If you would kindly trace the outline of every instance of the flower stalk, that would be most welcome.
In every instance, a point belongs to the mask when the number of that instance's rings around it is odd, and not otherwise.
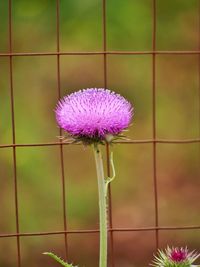
[[[106,187],[107,189],[107,183],[104,174],[103,163],[102,156],[101,152],[96,144],[94,144],[94,152],[96,167],[98,184],[99,204],[99,216],[100,236],[100,246],[99,263],[99,267],[107,267],[107,231],[107,192]]]
[[[93,145],[96,167],[98,184],[99,204],[99,215],[100,237],[100,246],[99,267],[107,267],[107,249],[108,245],[107,212],[107,197],[108,185],[115,177],[115,171],[111,152],[110,161],[113,174],[113,177],[105,177],[104,174],[102,154],[98,146],[111,143],[118,138],[124,138],[124,136],[120,135],[130,124],[133,114],[133,106],[124,97],[110,90],[102,88],[89,88],[87,89],[83,89],[66,96],[58,102],[55,110],[58,126],[66,132],[70,138],[68,141],[72,143],[81,143],[84,145]],[[57,261],[62,265],[68,267],[73,267],[73,265],[68,264],[52,253],[45,253]]]

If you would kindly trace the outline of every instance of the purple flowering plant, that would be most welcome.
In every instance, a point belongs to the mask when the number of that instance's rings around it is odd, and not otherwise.
[[[151,265],[151,266],[156,267],[199,267],[200,265],[193,265],[194,261],[200,256],[197,252],[193,251],[189,252],[188,248],[186,246],[185,248],[181,247],[182,248],[174,247],[170,248],[169,246],[164,250],[158,250],[157,256],[156,254],[154,257],[154,259]]]
[[[123,139],[126,137],[121,133],[130,125],[133,114],[133,107],[124,97],[110,90],[102,88],[91,88],[87,89],[83,89],[66,96],[58,102],[55,112],[58,125],[67,133],[67,142],[80,143],[93,146],[97,174],[99,201],[99,215],[100,237],[100,244],[99,267],[107,267],[107,205],[108,207],[107,198],[107,189],[109,184],[115,177],[115,171],[112,154],[111,154],[110,159],[113,175],[112,177],[107,177],[104,175],[103,162],[100,146],[101,145],[113,143],[118,138]],[[43,253],[50,256],[53,258],[63,266],[68,267],[75,267],[74,265],[64,262],[61,258],[50,252]]]

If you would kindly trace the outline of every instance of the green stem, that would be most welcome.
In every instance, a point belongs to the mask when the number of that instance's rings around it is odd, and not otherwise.
[[[103,164],[102,155],[97,145],[94,145],[94,152],[96,167],[98,184],[99,202],[99,211],[100,231],[100,250],[99,263],[99,267],[107,267],[107,205],[106,188],[106,184],[104,175]]]

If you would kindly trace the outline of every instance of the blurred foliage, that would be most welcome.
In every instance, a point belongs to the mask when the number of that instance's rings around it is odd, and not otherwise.
[[[57,56],[38,56],[20,57],[13,57],[13,78],[16,139],[17,143],[32,143],[55,142],[59,133],[54,116],[54,109],[58,98],[57,63]],[[20,147],[16,149],[17,157],[17,166],[20,232],[58,231],[63,229],[62,185],[59,147]],[[199,55],[156,55],[156,116],[157,138],[170,139],[199,138]],[[157,163],[159,224],[163,226],[199,225],[199,211],[199,144],[157,144]],[[154,226],[153,155],[152,144],[113,146],[117,177],[112,186],[113,226],[118,227],[141,227]],[[147,55],[107,55],[108,87],[122,94],[134,104],[135,112],[133,124],[127,134],[131,139],[145,139],[152,138],[152,55]],[[64,147],[65,177],[67,215],[68,229],[98,229],[98,207],[96,178],[91,149],[70,145]],[[52,0],[12,0],[12,52],[53,52],[57,50],[56,37],[56,1]],[[107,50],[147,51],[152,49],[152,0],[107,0]],[[101,51],[103,42],[102,33],[102,0],[60,0],[60,51]],[[157,50],[197,50],[199,46],[199,30],[198,26],[199,14],[198,0],[157,0],[157,36],[156,44]],[[60,56],[60,75],[62,96],[81,88],[104,86],[103,69],[103,55],[82,56]],[[114,233],[116,267],[142,266],[147,265],[155,251],[155,233],[145,232]],[[0,233],[12,233],[16,231],[15,220],[13,165],[12,148],[0,149],[0,208],[1,212]],[[52,266],[53,262],[42,255],[43,251],[53,251],[64,258],[64,239],[62,235],[21,237],[22,266]],[[0,56],[0,144],[12,144],[12,124],[11,120],[9,58]],[[70,260],[83,266],[93,267],[98,265],[98,234],[68,234],[68,240]],[[187,245],[192,249],[200,249],[200,232],[193,230],[185,231],[160,231],[160,245]],[[0,266],[7,267],[16,266],[16,238],[0,238]],[[0,53],[8,53],[8,1],[0,0]]]

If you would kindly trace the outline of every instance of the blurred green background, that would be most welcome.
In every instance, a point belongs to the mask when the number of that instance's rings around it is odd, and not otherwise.
[[[20,232],[63,231],[61,167],[59,146],[17,148],[17,167]],[[55,121],[54,110],[58,98],[57,89],[57,56],[34,56],[20,57],[13,57],[13,78],[16,130],[16,143],[33,143],[56,142],[59,131]],[[156,112],[157,138],[170,139],[199,138],[199,55],[156,55]],[[157,144],[157,159],[159,226],[200,225],[199,168],[199,143],[193,144]],[[136,144],[134,145],[117,145],[113,147],[117,176],[112,185],[113,221],[114,227],[154,227],[153,154],[152,144]],[[135,114],[132,126],[127,134],[132,140],[152,138],[152,55],[108,55],[108,87],[128,98],[135,108]],[[98,206],[96,177],[91,148],[70,145],[64,147],[66,188],[67,224],[69,230],[98,228]],[[152,0],[107,0],[107,50],[147,51],[152,49]],[[12,0],[13,52],[56,52],[56,0]],[[102,0],[60,0],[60,41],[61,51],[102,51]],[[199,0],[157,0],[157,50],[199,50]],[[104,86],[102,55],[80,56],[69,56],[60,57],[62,95],[84,88]],[[114,252],[116,267],[147,266],[155,250],[155,235],[153,231],[114,232]],[[12,148],[0,148],[0,234],[15,233],[15,216]],[[22,266],[36,267],[41,266],[45,267],[56,266],[54,262],[40,253],[51,250],[64,258],[64,237],[60,235],[21,237]],[[69,259],[80,266],[94,267],[98,266],[98,234],[68,234]],[[0,57],[0,144],[12,144],[12,135],[9,72],[9,57]],[[191,249],[200,249],[200,230],[177,231],[159,231],[160,246],[173,245],[187,246]],[[16,238],[0,238],[0,267],[17,267]],[[0,53],[8,53],[8,0],[0,0]]]

